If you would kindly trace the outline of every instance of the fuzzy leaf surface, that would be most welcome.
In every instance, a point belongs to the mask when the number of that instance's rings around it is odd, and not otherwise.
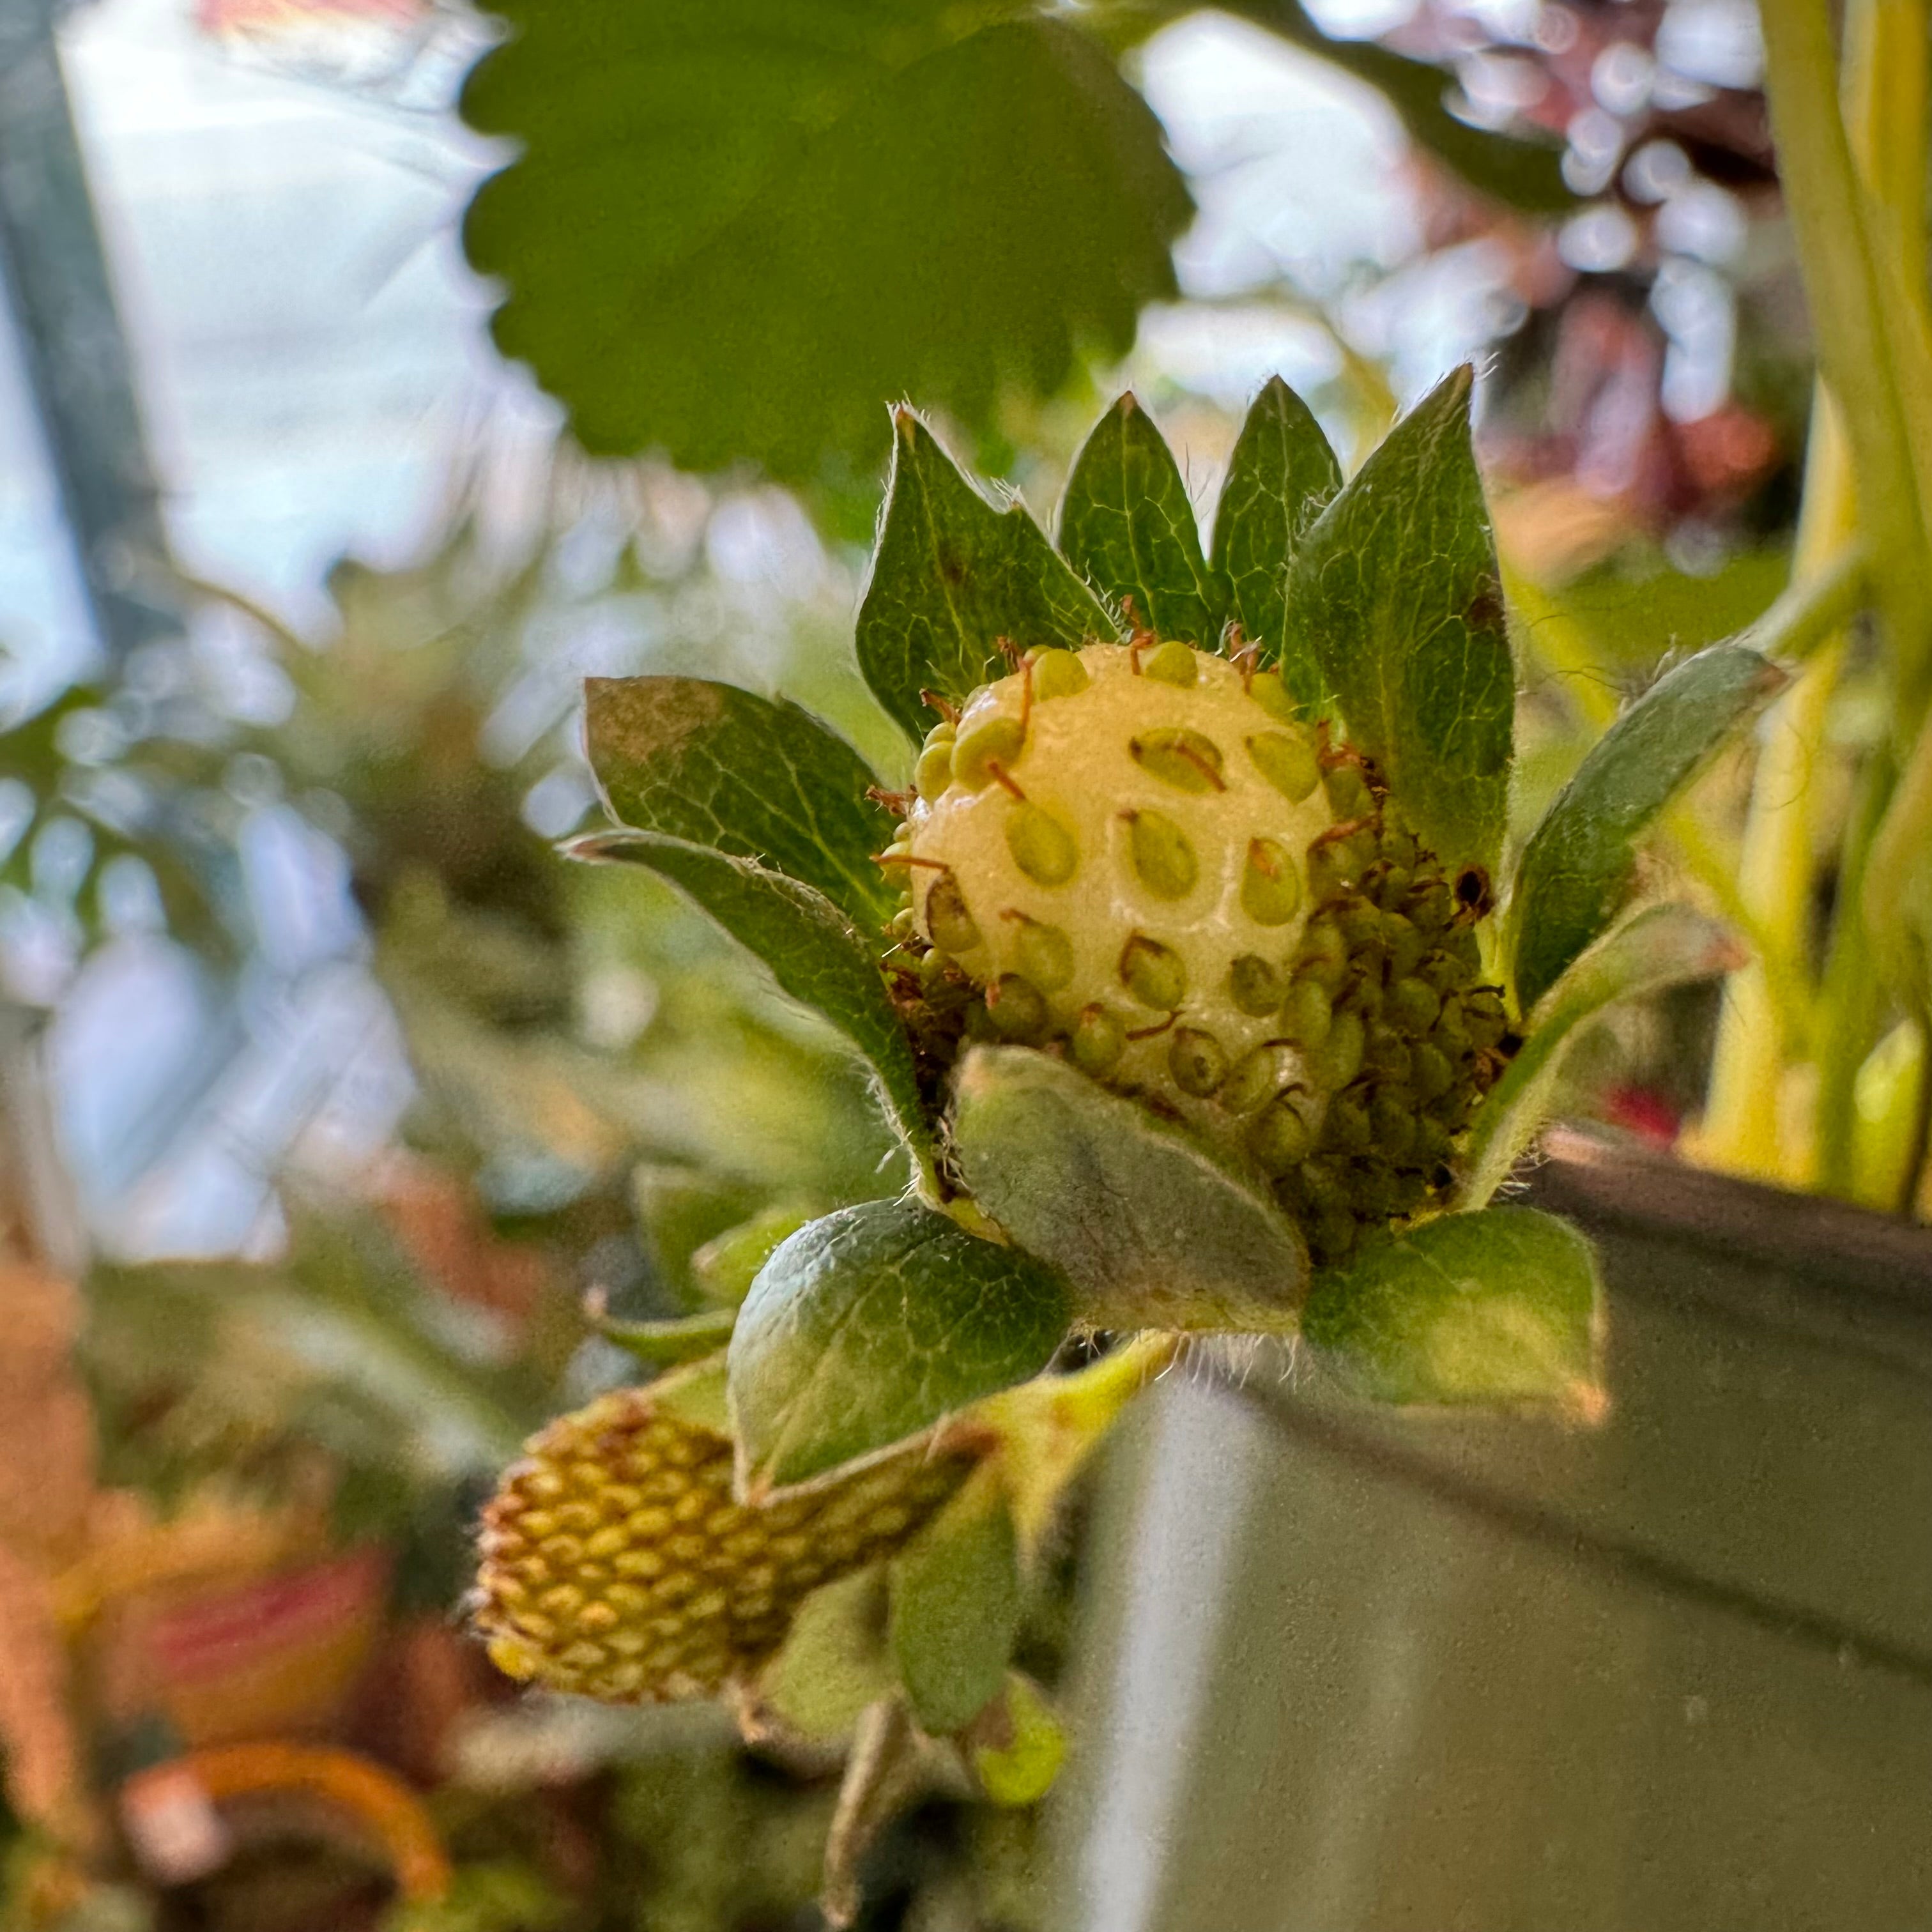
[[[590,835],[566,848],[572,857],[642,865],[676,886],[769,968],[782,992],[827,1020],[870,1064],[889,1118],[922,1163],[929,1159],[931,1144],[909,1047],[865,937],[828,898],[802,881],[704,846],[644,831]]]
[[[1472,374],[1467,365],[1450,375],[1401,421],[1310,528],[1289,568],[1282,679],[1304,704],[1338,707],[1350,742],[1374,758],[1412,826],[1450,869],[1474,863],[1494,876],[1502,843],[1512,745],[1516,682],[1491,530],[1469,438]]]
[[[1278,376],[1270,377],[1250,408],[1232,454],[1216,508],[1211,562],[1228,586],[1231,608],[1250,643],[1258,646],[1263,662],[1272,664],[1281,656],[1286,626],[1286,577],[1290,560],[1306,529],[1342,484],[1340,466],[1318,422],[1300,398]]]
[[[1600,1290],[1595,1256],[1587,1239],[1569,1222],[1527,1208],[1504,1207],[1444,1216],[1364,1250],[1351,1265],[1317,1274],[1303,1318],[1303,1336],[1343,1385],[1365,1397],[1393,1403],[1456,1405],[1549,1402],[1588,1410],[1597,1388]]]
[[[761,1271],[742,1308],[729,1351],[730,1404],[743,1483],[752,1491],[801,1482],[918,1433],[964,1406],[1024,1380],[1046,1366],[1072,1319],[1066,1286],[1051,1269],[1024,1252],[970,1235],[950,1218],[909,1199],[850,1206],[811,1224],[781,1245]]]
[[[1004,635],[1022,650],[1037,644],[1078,647],[1085,638],[1112,638],[1116,628],[1096,600],[1054,550],[1022,502],[995,508],[966,478],[918,417],[904,408],[895,411],[893,460],[885,514],[856,624],[856,651],[862,671],[880,702],[916,741],[938,719],[920,695],[924,688],[959,702],[976,686],[1007,670],[994,640]]]
[[[620,823],[754,860],[816,887],[860,925],[871,929],[892,916],[896,894],[872,858],[890,831],[886,814],[863,795],[874,778],[853,746],[800,706],[716,682],[680,676],[586,680],[586,730],[589,757],[608,807]]]
[[[1309,1259],[1299,1230],[1257,1192],[1217,1163],[1190,1138],[1056,1060],[1024,1048],[980,1046],[970,1051],[961,1066],[952,1121],[953,1156],[976,1201],[1016,1241],[1062,1270],[1074,1286],[1081,1316],[1102,1328],[1278,1330],[1290,1325],[1308,1282]]]
[[[1001,1692],[1019,1625],[1022,1599],[1015,1523],[994,1472],[984,1469],[899,1555],[891,1565],[890,1639],[898,1677],[921,1726],[934,1736],[962,1730]]]
[[[1059,546],[1072,566],[1105,594],[1117,600],[1130,597],[1139,622],[1166,638],[1178,638],[1210,651],[1217,646],[1227,608],[1226,590],[1203,556],[1194,508],[1174,457],[1156,427],[1130,394],[1123,394],[1096,426],[1075,462],[1062,502],[1058,524]]]
[[[1058,389],[1082,351],[1124,354],[1141,307],[1174,290],[1168,246],[1190,220],[1192,204],[1154,116],[1096,39],[1016,0],[962,7],[941,0],[494,0],[512,31],[477,64],[461,97],[470,127],[520,143],[520,155],[477,190],[463,230],[471,265],[506,288],[492,333],[569,410],[575,437],[595,454],[663,450],[679,466],[705,472],[746,459],[790,483],[851,477],[884,458],[884,399],[915,394],[974,427],[990,427],[1002,395],[1043,396]]]
[[[1622,904],[1635,869],[1637,842],[1660,811],[1731,734],[1760,710],[1789,682],[1787,674],[1757,652],[1737,644],[1714,645],[1671,669],[1610,725],[1530,836],[1519,865],[1508,913],[1516,996],[1526,1010],[1535,1005],[1582,951],[1606,927]]]
[[[1742,964],[1746,955],[1726,927],[1688,905],[1668,904],[1647,908],[1578,956],[1528,1018],[1525,1040],[1504,1076],[1478,1110],[1472,1130],[1462,1198],[1470,1207],[1480,1207],[1491,1198],[1546,1121],[1564,1059],[1577,1028],[1618,1000],[1641,997],[1716,976]]]

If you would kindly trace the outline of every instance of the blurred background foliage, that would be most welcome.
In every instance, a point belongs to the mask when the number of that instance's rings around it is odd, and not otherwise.
[[[625,1318],[692,1312],[731,1297],[730,1231],[890,1191],[895,1158],[845,1056],[682,901],[646,880],[562,864],[552,844],[596,814],[575,722],[582,676],[677,670],[787,693],[844,730],[893,784],[904,752],[853,670],[850,635],[888,446],[884,403],[910,395],[963,459],[1048,517],[1077,439],[1106,398],[1133,384],[1208,495],[1252,389],[1284,363],[1348,459],[1454,358],[1481,358],[1480,439],[1526,682],[1517,814],[1532,820],[1619,704],[1676,654],[1748,626],[1786,583],[1813,359],[1767,132],[1754,13],[1739,0],[1390,0],[1315,10],[1265,0],[1210,13],[1159,0],[507,4],[489,16],[430,0],[170,0],[196,60],[340,99],[401,140],[464,124],[462,246],[490,287],[494,340],[555,401],[464,423],[410,541],[338,558],[300,596],[248,583],[176,503],[172,538],[132,548],[68,488],[83,632],[14,659],[0,686],[0,973],[7,994],[12,1306],[58,1307],[54,1278],[85,1276],[86,1324],[52,1329],[32,1401],[92,1406],[68,1514],[45,1536],[0,1507],[0,1540],[53,1608],[2,1609],[56,1690],[0,1713],[23,1802],[0,1924],[202,1926],[772,1928],[808,1924],[837,1753],[746,1752],[716,1712],[593,1712],[513,1699],[462,1640],[457,1611],[477,1486],[543,1416],[633,1372],[584,1313],[590,1290]],[[216,1859],[175,1854],[130,1793],[179,1750],[267,1729],[352,1744],[413,1784],[458,1866],[444,1899],[390,1904],[364,1821],[235,1804]],[[1046,1924],[1034,1814],[994,1814],[938,1791],[878,1848],[867,1924],[937,1931]],[[32,164],[3,190],[16,330],[55,466],[90,460],[40,296],[118,230],[20,182],[52,175],[61,99],[41,67]],[[152,1636],[265,1583],[352,1604],[319,1702],[186,1682]],[[1570,1064],[1571,1109],[1669,1142],[1700,1106],[1718,989],[1704,987],[1604,1022]],[[1817,917],[1829,905],[1856,761],[1885,730],[1882,695],[1856,640],[1813,778]],[[1733,883],[1750,752],[1713,770],[1654,856],[1750,929]],[[1906,1132],[1924,1060],[1881,1013],[1859,1104],[1884,1150]],[[21,77],[46,48],[112,41],[116,12],[0,0]],[[1051,1683],[1066,1653],[1078,1528],[1030,1611],[1028,1667]],[[104,619],[110,577],[164,617],[133,646]],[[157,498],[144,452],[116,471],[130,530]],[[370,1551],[380,1563],[357,1594],[329,1564]],[[297,1613],[259,1677],[314,1640]],[[1816,976],[1821,923],[1786,974]]]

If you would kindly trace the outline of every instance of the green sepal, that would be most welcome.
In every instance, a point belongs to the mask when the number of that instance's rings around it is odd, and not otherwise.
[[[894,1558],[890,1566],[890,1642],[895,1666],[914,1716],[928,1732],[938,1736],[962,1730],[1000,1693],[1018,1629],[1022,1602],[1017,1536],[996,1468],[988,1463],[976,1472],[956,1497]]]
[[[951,1218],[909,1198],[850,1206],[810,1224],[778,1247],[754,1282],[740,1314],[730,1349],[730,1399],[742,1486],[750,1495],[797,1484],[904,1441],[970,1403],[1028,1378],[1046,1365],[1072,1319],[1066,1284],[1049,1268],[1024,1252],[970,1235]]]
[[[1442,1216],[1364,1248],[1350,1265],[1317,1274],[1303,1315],[1302,1336],[1318,1360],[1352,1393],[1389,1403],[1454,1405],[1553,1403],[1587,1416],[1599,1408],[1600,1286],[1594,1250],[1582,1233],[1567,1222],[1525,1207],[1504,1207]]]
[[[1635,868],[1636,843],[1674,795],[1734,731],[1766,706],[1789,682],[1788,674],[1759,653],[1737,644],[1720,644],[1698,653],[1670,670],[1612,723],[1532,834],[1517,866],[1506,916],[1505,938],[1513,962],[1516,995],[1524,1010],[1535,1006],[1570,963],[1612,920],[1627,895]]]
[[[794,1206],[776,1204],[713,1238],[692,1254],[690,1265],[693,1276],[710,1300],[734,1310],[743,1300],[757,1275],[777,1246],[816,1216]]]
[[[812,1740],[835,1741],[849,1735],[865,1708],[894,1690],[893,1662],[886,1641],[887,1600],[884,1565],[876,1564],[813,1591],[800,1606],[777,1654],[760,1673],[756,1689],[760,1707],[798,1735]]]
[[[1311,526],[1288,567],[1282,680],[1302,702],[1338,708],[1349,743],[1373,759],[1410,826],[1451,872],[1473,864],[1494,878],[1502,846],[1513,738],[1516,681],[1491,530],[1470,439],[1471,370],[1466,364],[1450,374],[1402,420]]]
[[[679,676],[586,680],[586,733],[588,756],[609,812],[620,824],[752,860],[813,886],[868,932],[884,924],[896,909],[898,889],[874,860],[891,830],[888,816],[865,796],[874,776],[852,746],[801,707],[719,682]]]
[[[1219,1164],[1194,1138],[1056,1060],[1027,1048],[976,1046],[960,1066],[951,1123],[953,1158],[977,1204],[1016,1241],[1061,1270],[1072,1285],[1082,1318],[1108,1329],[1280,1330],[1292,1327],[1310,1274],[1306,1248],[1297,1228],[1255,1189]]]
[[[643,865],[679,886],[730,934],[766,964],[783,992],[824,1016],[870,1064],[887,1117],[922,1166],[931,1161],[932,1144],[909,1046],[865,938],[830,899],[802,881],[703,846],[642,831],[597,834],[573,842],[564,849],[573,858]]]
[[[630,1322],[611,1319],[594,1309],[586,1311],[589,1324],[598,1336],[645,1365],[661,1369],[673,1368],[719,1352],[728,1342],[736,1312],[729,1308],[706,1310],[685,1318],[652,1322]]]
[[[1340,466],[1316,418],[1300,398],[1277,376],[1269,378],[1251,406],[1232,454],[1216,511],[1211,566],[1227,586],[1232,612],[1264,664],[1273,664],[1280,656],[1286,628],[1286,578],[1290,560],[1306,528],[1342,484]],[[1295,694],[1312,703],[1319,693],[1310,690]]]
[[[1502,1080],[1484,1099],[1472,1124],[1461,1198],[1465,1206],[1479,1208],[1490,1199],[1546,1120],[1567,1050],[1580,1027],[1618,1000],[1652,995],[1670,987],[1710,978],[1742,965],[1746,956],[1726,928],[1689,906],[1673,904],[1647,908],[1597,941],[1574,961],[1531,1014],[1524,1040]]]
[[[1002,636],[1022,650],[1036,644],[1070,646],[1115,635],[1112,620],[1052,547],[1022,502],[996,508],[968,481],[914,411],[904,406],[894,411],[894,454],[885,512],[856,622],[856,647],[861,670],[882,706],[916,741],[939,720],[920,695],[926,689],[958,704],[976,686],[1009,670],[996,644]]]
[[[1137,622],[1163,638],[1180,639],[1207,651],[1217,648],[1227,610],[1226,589],[1203,556],[1194,508],[1174,457],[1157,428],[1130,393],[1122,395],[1092,430],[1069,476],[1058,520],[1058,545],[1070,563],[1102,593],[1118,601],[1131,598]]]

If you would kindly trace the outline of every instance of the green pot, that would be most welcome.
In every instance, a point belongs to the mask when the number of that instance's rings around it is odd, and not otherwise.
[[[1123,1442],[1102,1502],[1077,1720],[1084,1748],[1058,1814],[1056,1927],[1076,1932],[1772,1932],[1805,1927],[1886,1932],[1932,1924],[1932,1230],[1690,1172],[1665,1159],[1565,1135],[1534,1193],[1586,1223],[1601,1242],[1608,1288],[1610,1415],[1602,1426],[1375,1411],[1346,1401],[1282,1358],[1258,1358],[1236,1378],[1174,1378]]]

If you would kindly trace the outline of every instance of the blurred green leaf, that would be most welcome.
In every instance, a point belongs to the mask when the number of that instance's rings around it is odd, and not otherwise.
[[[1635,868],[1636,843],[1669,800],[1736,729],[1761,710],[1789,681],[1786,674],[1756,652],[1736,644],[1714,646],[1672,669],[1610,726],[1530,837],[1518,865],[1508,910],[1506,937],[1519,1003],[1532,1008],[1577,956],[1607,925],[1624,901]]]
[[[1085,638],[1113,637],[1115,626],[1097,602],[1054,551],[1021,502],[997,509],[974,488],[910,409],[894,411],[894,455],[885,512],[856,628],[860,665],[879,701],[916,741],[938,720],[920,695],[926,688],[959,703],[973,688],[1007,670],[994,644],[1003,635],[1022,649],[1037,643],[1078,646]]]
[[[1494,875],[1504,836],[1516,685],[1491,530],[1470,440],[1471,369],[1466,364],[1445,379],[1397,425],[1310,527],[1289,568],[1287,602],[1289,637],[1281,665],[1285,682],[1303,699],[1318,688],[1338,703],[1350,742],[1375,760],[1406,818],[1450,870],[1472,863]]]
[[[1153,115],[1092,37],[1011,0],[962,7],[944,0],[499,0],[512,34],[472,74],[461,105],[472,128],[522,142],[521,157],[478,189],[464,231],[471,264],[508,286],[494,334],[569,410],[578,440],[598,454],[662,448],[680,466],[704,471],[748,458],[789,482],[884,457],[883,400],[915,394],[978,428],[990,427],[1002,394],[1056,391],[1083,352],[1124,354],[1141,306],[1174,292],[1168,248],[1192,209]]]
[[[932,1736],[948,1735],[964,1727],[1001,1691],[1018,1629],[1022,1609],[1018,1542],[1013,1520],[995,1471],[982,1468],[954,1500],[908,1544],[891,1564],[890,1640],[898,1675],[919,1724]]]
[[[1101,1328],[1277,1330],[1289,1324],[1308,1281],[1309,1258],[1298,1232],[1268,1201],[1220,1166],[1193,1138],[1057,1060],[1025,1048],[975,1047],[962,1063],[952,1121],[953,1156],[976,1202],[1014,1240],[1063,1270],[1074,1285],[1082,1316]]]
[[[968,1403],[1027,1378],[1046,1366],[1072,1318],[1064,1283],[1046,1267],[1019,1250],[982,1240],[914,1199],[860,1204],[816,1221],[782,1244],[765,1266],[742,1309],[729,1354],[731,1414],[746,1482],[754,1490],[796,1484],[915,1435]]]
[[[1164,638],[1179,638],[1208,651],[1217,648],[1226,610],[1227,590],[1203,557],[1194,508],[1173,455],[1160,433],[1130,393],[1122,395],[1095,427],[1076,460],[1060,509],[1059,547],[1074,568],[1104,594],[1117,600],[1132,598],[1136,620]]]
[[[685,676],[586,680],[586,729],[589,756],[612,814],[620,823],[756,861],[817,888],[867,931],[889,920],[897,905],[896,890],[873,860],[890,829],[884,811],[864,796],[874,776],[850,746],[800,706],[717,682]]]
[[[1443,1216],[1364,1250],[1349,1267],[1318,1273],[1303,1317],[1303,1337],[1326,1366],[1354,1394],[1394,1403],[1474,1404],[1550,1400],[1588,1410],[1596,1398],[1599,1288],[1594,1253],[1586,1238],[1569,1223],[1530,1208],[1507,1207]]]
[[[910,1048],[865,938],[827,898],[802,881],[703,846],[642,831],[592,835],[567,847],[569,856],[589,860],[611,860],[646,867],[682,889],[733,937],[768,966],[782,992],[822,1016],[861,1053],[876,1075],[887,1115],[922,1163],[930,1160],[931,1144]]]
[[[633,1322],[611,1319],[592,1312],[590,1324],[598,1334],[642,1364],[659,1368],[674,1367],[700,1359],[722,1348],[728,1342],[736,1312],[729,1308],[706,1311],[686,1317],[660,1321]]]
[[[1280,657],[1285,634],[1286,577],[1289,560],[1306,529],[1342,484],[1340,466],[1318,423],[1303,400],[1277,376],[1270,377],[1252,404],[1232,452],[1216,512],[1212,552],[1213,568],[1227,583],[1232,610],[1248,639],[1270,661]]]
[[[1576,1028],[1614,1003],[1716,976],[1742,964],[1746,954],[1724,926],[1688,905],[1671,904],[1648,908],[1600,939],[1576,958],[1540,1001],[1528,1019],[1526,1039],[1505,1074],[1478,1109],[1472,1126],[1462,1198],[1468,1206],[1481,1207],[1490,1199],[1546,1119],[1564,1054]]]

